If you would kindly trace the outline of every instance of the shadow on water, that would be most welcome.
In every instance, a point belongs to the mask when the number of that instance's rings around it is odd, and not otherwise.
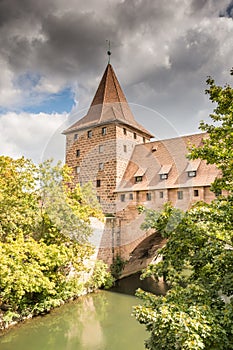
[[[115,286],[109,290],[117,293],[121,293],[131,295],[135,295],[137,289],[140,288],[144,290],[145,291],[153,293],[157,295],[165,295],[168,289],[167,283],[163,282],[156,282],[153,278],[149,277],[142,280],[140,278],[141,273],[139,272],[137,273],[129,276],[116,281]]]

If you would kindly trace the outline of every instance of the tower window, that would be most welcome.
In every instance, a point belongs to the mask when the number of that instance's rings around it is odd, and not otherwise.
[[[77,166],[76,169],[76,174],[79,174],[80,172],[80,166]]]
[[[152,197],[150,192],[146,193],[146,199],[147,201],[151,201],[151,199]]]
[[[99,169],[101,172],[104,168],[104,163],[99,163]]]
[[[101,187],[101,180],[97,179],[96,182],[96,187]]]
[[[100,204],[100,196],[97,196],[97,199]]]
[[[78,150],[80,149],[76,150],[76,157],[79,157],[80,155],[80,150]]]
[[[134,139],[137,139],[137,135],[138,134],[134,133]]]
[[[88,138],[92,138],[92,130],[89,130],[87,133]]]
[[[99,153],[103,153],[103,145],[99,145]]]
[[[146,141],[145,137],[143,137],[143,143],[147,142]]]
[[[78,140],[78,134],[76,134],[78,133],[74,134],[74,140]]]
[[[199,192],[196,188],[194,191],[194,197],[198,197],[199,196]]]
[[[168,174],[160,174],[160,180],[163,180],[168,178]]]
[[[104,127],[102,129],[102,134],[103,136],[107,134],[107,129],[108,128]]]
[[[127,132],[126,128],[123,128],[123,131],[124,135],[127,135]]]
[[[137,183],[142,181],[142,176],[136,176],[135,179],[136,184]]]
[[[125,194],[121,194],[120,198],[121,200],[121,202],[125,202]]]
[[[188,171],[188,177],[196,177],[196,171]]]
[[[127,151],[127,146],[125,144],[123,147],[125,154]]]
[[[183,191],[178,191],[177,194],[177,198],[180,200],[184,199],[183,198]]]
[[[159,192],[159,198],[163,198],[164,197],[164,193],[162,192],[163,191]]]
[[[129,200],[133,200],[133,193],[129,193]]]

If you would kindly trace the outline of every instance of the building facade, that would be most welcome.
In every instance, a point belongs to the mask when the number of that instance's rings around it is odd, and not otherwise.
[[[74,184],[83,184],[90,181],[96,189],[96,194],[104,212],[108,218],[100,247],[100,255],[105,261],[110,262],[114,254],[118,253],[127,259],[131,251],[148,234],[141,231],[140,226],[144,219],[143,215],[138,214],[137,205],[143,205],[149,208],[161,209],[164,203],[169,201],[175,206],[184,210],[188,209],[193,202],[201,200],[209,203],[215,196],[210,190],[210,186],[214,179],[219,175],[219,171],[212,165],[208,165],[202,160],[189,161],[187,157],[189,145],[201,145],[203,138],[207,137],[206,134],[198,134],[158,141],[150,141],[154,136],[136,121],[131,111],[121,87],[112,67],[108,64],[96,92],[87,114],[63,132],[66,136],[66,164],[73,169]]]

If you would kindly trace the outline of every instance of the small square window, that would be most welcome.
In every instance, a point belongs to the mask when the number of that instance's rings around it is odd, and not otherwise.
[[[183,198],[183,191],[178,191],[177,194],[177,198],[180,200],[184,199]]]
[[[189,171],[188,173],[188,177],[196,177],[196,171]]]
[[[120,198],[121,200],[121,202],[125,202],[125,194],[121,194]]]
[[[80,150],[78,150],[80,149],[76,150],[76,157],[79,157],[80,155]]]
[[[127,135],[127,132],[126,128],[123,128],[123,131],[124,135]]]
[[[103,145],[99,145],[99,153],[103,153],[104,149],[103,150]]]
[[[108,128],[104,127],[102,129],[102,134],[103,136],[107,134],[107,129]]]
[[[80,172],[80,166],[77,166],[76,169],[76,174],[79,174]]]
[[[146,193],[146,199],[147,201],[151,201],[151,193],[149,192],[150,193]]]
[[[199,192],[196,188],[194,191],[194,197],[198,197],[199,196]]]
[[[78,134],[76,134],[78,133],[74,134],[74,140],[78,140]]]
[[[160,180],[163,180],[168,178],[168,174],[160,174]]]
[[[134,139],[137,139],[137,135],[138,134],[134,133]]]
[[[127,151],[127,146],[125,144],[123,147],[124,149],[125,154]]]
[[[137,183],[142,181],[142,176],[136,176],[135,179],[136,184]]]
[[[133,193],[130,193],[129,196],[129,200],[133,200]]]
[[[101,187],[101,180],[97,179],[96,182],[96,187]]]
[[[89,130],[87,133],[88,138],[92,138],[92,130]]]
[[[104,163],[99,163],[99,169],[101,172],[104,168]]]
[[[159,198],[163,198],[164,197],[164,193],[162,192],[163,191],[159,192]]]

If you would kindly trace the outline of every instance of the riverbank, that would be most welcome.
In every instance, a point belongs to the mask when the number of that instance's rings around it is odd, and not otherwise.
[[[48,296],[39,300],[41,302],[26,304],[23,308],[19,305],[15,307],[11,305],[2,303],[0,305],[0,335],[4,333],[4,332],[20,323],[37,316],[48,314],[50,311],[78,298],[93,292],[101,288],[109,289],[113,285],[114,281],[112,275],[108,272],[105,264],[101,261],[97,260],[93,269],[92,267],[92,274],[88,273],[83,274],[82,277],[76,277],[75,275],[71,278],[67,279],[66,283],[67,289],[62,291],[62,293]],[[86,282],[80,282],[81,280]]]
[[[35,317],[45,315],[49,313],[54,309],[59,307],[65,304],[75,300],[90,293],[94,293],[93,292],[98,289],[85,288],[83,291],[64,300],[58,299],[54,299],[52,304],[51,299],[50,302],[50,306],[40,311],[37,310],[41,309],[39,305],[34,305],[34,310],[25,310],[25,314],[21,314],[14,311],[8,310],[7,309],[7,305],[4,305],[0,307],[0,336],[4,334],[10,329],[22,322],[29,320]]]

